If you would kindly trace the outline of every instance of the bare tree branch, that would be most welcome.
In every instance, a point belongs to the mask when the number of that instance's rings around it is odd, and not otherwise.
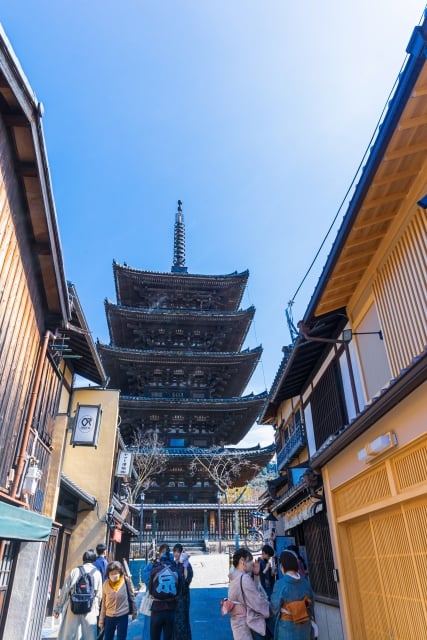
[[[220,449],[213,447],[202,453],[198,450],[193,450],[193,458],[190,464],[190,475],[198,475],[204,470],[218,489],[223,495],[226,502],[228,502],[227,491],[238,479],[244,470],[252,469],[254,471],[261,469],[258,465],[245,458],[243,453],[238,452],[224,448]]]
[[[165,469],[168,457],[164,450],[164,443],[158,438],[158,434],[154,433],[144,433],[141,429],[135,433],[133,440],[133,447],[135,447],[134,458],[134,468],[137,474],[137,478],[130,490],[132,502],[136,503],[139,499],[140,494],[149,487],[153,478]]]

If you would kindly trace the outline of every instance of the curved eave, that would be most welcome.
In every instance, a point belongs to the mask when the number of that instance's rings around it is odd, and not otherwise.
[[[133,340],[133,335],[129,327],[129,323],[135,323],[141,331],[147,331],[154,326],[165,328],[169,326],[176,328],[195,327],[201,331],[205,328],[221,326],[230,326],[231,335],[224,338],[230,346],[230,350],[239,351],[245,340],[255,313],[255,307],[251,306],[247,309],[234,311],[201,311],[195,310],[161,309],[154,311],[149,309],[130,307],[115,304],[109,301],[105,301],[105,306],[111,344],[124,346]]]
[[[98,343],[98,349],[104,357],[109,358],[113,361],[118,360],[122,362],[137,363],[141,363],[163,364],[179,365],[179,363],[188,364],[194,364],[195,366],[210,365],[217,365],[221,364],[228,365],[235,362],[259,360],[262,353],[262,346],[238,352],[211,352],[179,351],[143,350],[111,346]]]
[[[249,270],[223,275],[206,275],[182,273],[158,272],[135,269],[113,261],[113,269],[117,300],[122,304],[126,304],[125,300],[133,298],[133,294],[135,285],[146,287],[154,287],[158,290],[168,290],[172,292],[176,290],[187,290],[212,292],[212,297],[215,298],[214,293],[218,291],[223,293],[228,290],[231,295],[227,306],[232,309],[237,309],[240,305],[249,275]]]
[[[96,497],[88,493],[62,472],[61,471],[60,478],[60,482],[61,488],[65,489],[75,497],[88,505],[93,509],[96,507],[98,501]]]
[[[227,447],[215,449],[195,448],[159,448],[159,454],[165,454],[172,457],[185,459],[192,458],[197,455],[207,459],[214,459],[218,454],[227,453],[231,456],[236,455],[241,455],[247,458],[258,458],[261,456],[272,456],[276,453],[275,443],[266,447],[262,447],[258,446],[247,448],[231,447]],[[144,453],[150,451],[143,448],[129,446],[127,450],[137,454],[138,453]]]
[[[323,354],[330,350],[330,344],[316,341],[308,341],[300,336],[290,351],[284,355],[266,402],[261,412],[260,419],[260,424],[271,424],[275,419],[278,408],[283,401],[301,395],[322,359]],[[317,338],[330,339],[337,338],[347,322],[345,310],[339,309],[334,313],[325,315],[316,319],[309,327],[309,333]]]
[[[68,337],[67,345],[71,350],[71,355],[80,357],[67,360],[67,366],[76,374],[86,379],[94,382],[100,385],[105,385],[107,378],[88,325],[79,300],[75,286],[72,283],[68,283],[68,287],[69,297],[71,301],[71,322],[67,323],[66,327],[62,333]]]
[[[391,226],[404,209],[416,208],[418,199],[426,195],[417,190],[419,175],[425,166],[427,155],[427,65],[426,60],[427,38],[427,18],[422,25],[415,28],[407,49],[409,55],[394,94],[362,172],[354,194],[305,315],[305,322],[316,316],[348,305],[357,284],[369,268],[370,263]]]
[[[120,397],[120,407],[124,409],[147,410],[154,412],[158,411],[167,412],[195,412],[200,413],[207,412],[213,412],[236,411],[250,407],[260,408],[266,397],[266,392],[257,395],[251,394],[246,396],[235,398],[205,399],[186,399],[146,398],[122,395]]]
[[[4,31],[0,25],[0,109],[1,119],[10,134],[14,168],[22,196],[24,221],[28,226],[33,258],[36,265],[40,295],[46,306],[45,318],[48,329],[55,330],[65,324],[69,318],[69,311],[66,281],[57,219],[41,119],[39,103],[23,72]]]

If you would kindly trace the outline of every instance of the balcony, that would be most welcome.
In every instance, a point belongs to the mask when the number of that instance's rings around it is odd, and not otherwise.
[[[301,423],[297,425],[297,426],[282,448],[277,454],[277,468],[279,472],[285,465],[290,463],[291,459],[301,452],[307,445],[306,444],[305,429]]]

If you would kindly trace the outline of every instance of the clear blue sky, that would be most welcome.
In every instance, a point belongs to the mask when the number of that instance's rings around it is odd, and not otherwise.
[[[247,390],[257,392],[270,388],[282,357],[281,347],[291,342],[284,315],[354,176],[403,61],[408,40],[425,7],[421,0],[337,0],[294,2],[287,0],[42,0],[17,0],[1,3],[0,20],[35,93],[46,109],[43,121],[64,254],[66,275],[76,286],[94,338],[109,342],[103,303],[105,297],[115,300],[112,259],[143,269],[169,272],[173,257],[173,226],[177,200],[182,198],[186,227],[187,266],[190,273],[221,274],[250,269],[250,280],[242,306],[256,305],[257,313],[246,346],[264,345],[263,358]],[[317,263],[296,298],[293,309],[295,322],[302,317],[344,214],[345,207]],[[270,429],[256,429],[244,442],[267,444],[272,438]]]

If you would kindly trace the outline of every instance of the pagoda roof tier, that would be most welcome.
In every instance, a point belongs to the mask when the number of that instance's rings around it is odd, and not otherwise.
[[[266,392],[257,395],[251,394],[247,396],[237,398],[205,399],[162,399],[147,397],[120,396],[120,413],[121,419],[120,430],[124,440],[127,444],[131,443],[134,432],[139,429],[159,431],[161,437],[170,433],[174,425],[185,424],[199,425],[203,431],[214,435],[214,443],[228,445],[237,444],[248,432],[256,420],[267,396]]]
[[[262,347],[238,352],[219,352],[169,351],[128,349],[105,345],[98,343],[98,349],[105,369],[110,377],[110,385],[121,390],[125,395],[142,396],[171,396],[178,391],[184,396],[209,397],[239,396],[244,390],[262,354]]]
[[[168,273],[137,270],[114,262],[113,267],[117,300],[121,305],[155,310],[165,308],[204,310],[235,311],[239,308],[249,275],[248,270],[225,275],[203,275],[183,273]]]
[[[196,351],[239,351],[242,347],[254,315],[256,309],[252,306],[245,310],[231,311],[209,311],[174,309],[159,309],[155,310],[122,306],[106,300],[105,305],[111,343],[121,347],[133,347],[142,349],[165,348],[169,350],[186,348],[190,348]]]
[[[239,476],[231,486],[241,486],[252,479],[259,473],[259,469],[265,467],[271,460],[276,451],[275,442],[267,447],[260,446],[240,448],[236,447],[223,447],[214,449],[192,448],[159,448],[159,455],[167,455],[165,471],[159,475],[164,476],[168,483],[172,480],[178,482],[183,481],[188,490],[197,479],[203,478],[210,479],[209,473],[201,467],[198,469],[197,476],[189,479],[189,465],[193,459],[197,456],[203,459],[214,459],[215,455],[227,453],[231,456],[241,456],[245,459],[258,466],[259,468],[252,467],[243,467],[240,471]],[[144,454],[144,449],[130,446],[127,450],[137,455],[138,452]],[[156,486],[150,487],[150,493],[155,494]]]

